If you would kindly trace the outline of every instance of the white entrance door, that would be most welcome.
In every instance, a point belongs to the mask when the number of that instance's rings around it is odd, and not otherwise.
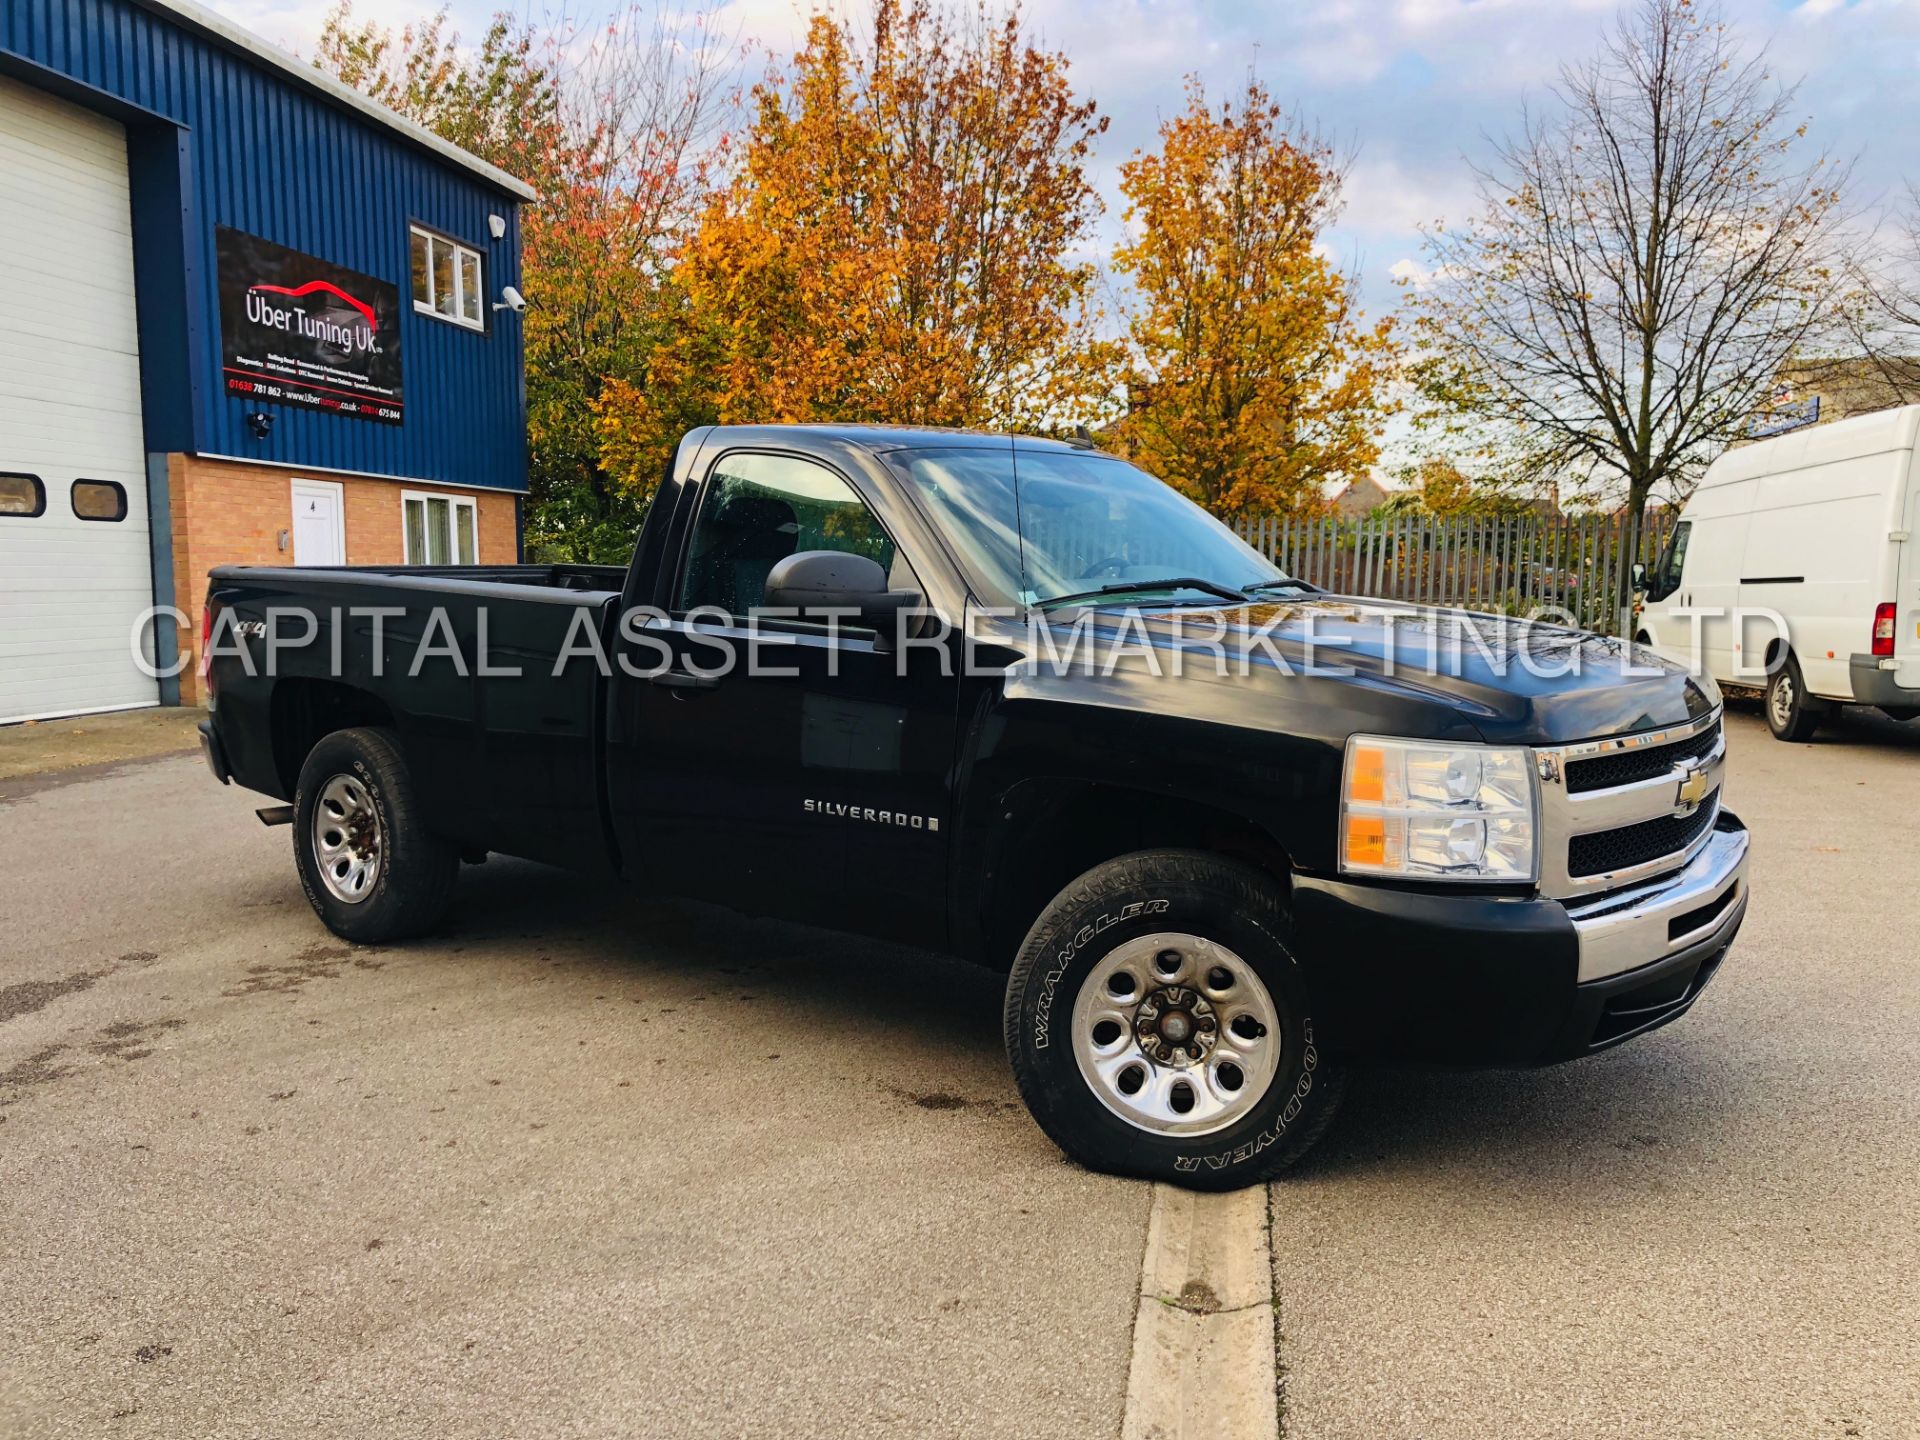
[[[346,562],[343,487],[337,482],[294,480],[291,485],[293,562],[301,566],[343,566]]]
[[[157,704],[158,682],[137,663],[132,641],[135,623],[153,602],[126,146],[119,124],[0,76],[0,264],[5,266],[5,319],[0,324],[0,721]]]

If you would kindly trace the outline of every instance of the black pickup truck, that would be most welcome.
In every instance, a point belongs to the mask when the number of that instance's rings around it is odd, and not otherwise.
[[[222,568],[212,574],[201,643],[210,696],[203,746],[215,776],[289,802],[298,871],[314,910],[341,937],[379,943],[425,932],[443,917],[462,865],[498,851],[684,896],[964,955],[1009,972],[1003,1030],[1016,1081],[1036,1120],[1063,1149],[1095,1168],[1218,1189],[1264,1180],[1300,1156],[1331,1121],[1347,1066],[1373,1061],[1525,1067],[1587,1055],[1684,1013],[1726,955],[1746,909],[1747,831],[1721,804],[1725,746],[1714,683],[1608,639],[1550,625],[1327,595],[1290,578],[1198,507],[1120,459],[1043,439],[883,428],[768,426],[700,428],[680,444],[626,567]]]

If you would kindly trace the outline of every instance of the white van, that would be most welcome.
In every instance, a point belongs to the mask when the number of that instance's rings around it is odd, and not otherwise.
[[[1702,669],[1722,683],[1766,687],[1766,715],[1774,735],[1785,740],[1807,740],[1834,702],[1877,706],[1899,720],[1920,716],[1920,555],[1920,486],[1915,477],[1920,405],[1908,405],[1732,449],[1713,463],[1684,509],[1664,554],[1644,580],[1646,599],[1636,637],[1667,658]]]

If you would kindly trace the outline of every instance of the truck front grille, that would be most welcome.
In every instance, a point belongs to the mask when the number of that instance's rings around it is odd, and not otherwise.
[[[1579,879],[1641,865],[1683,851],[1708,830],[1718,812],[1719,792],[1716,788],[1690,815],[1678,817],[1668,815],[1623,827],[1577,835],[1570,840],[1568,854],[1568,875]]]
[[[1710,727],[1696,736],[1671,744],[1639,750],[1619,751],[1587,759],[1569,761],[1565,768],[1565,783],[1568,794],[1578,794],[1642,781],[1665,775],[1681,760],[1709,755],[1719,741],[1721,722],[1717,719]]]

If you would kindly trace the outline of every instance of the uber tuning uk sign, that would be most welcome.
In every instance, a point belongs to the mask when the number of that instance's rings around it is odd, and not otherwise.
[[[403,421],[399,294],[397,286],[224,226],[216,234],[225,393],[248,401],[281,404],[396,425]]]

